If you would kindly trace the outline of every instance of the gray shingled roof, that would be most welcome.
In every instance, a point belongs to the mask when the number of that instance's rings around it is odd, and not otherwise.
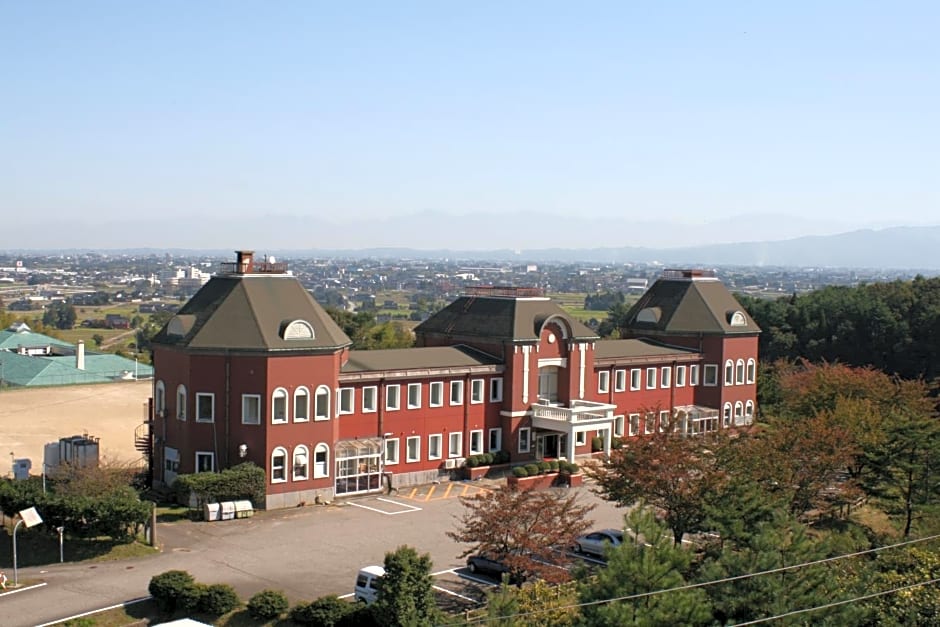
[[[629,311],[626,320],[626,328],[633,333],[651,332],[657,334],[751,334],[760,333],[760,328],[721,282],[712,278],[659,278]],[[731,326],[731,316],[736,312],[741,312],[746,323],[742,326]]]
[[[425,347],[400,349],[358,350],[350,351],[348,361],[341,367],[341,373],[404,370],[462,368],[501,365],[499,360],[467,346],[446,346],[444,347]]]
[[[663,357],[672,356],[684,358],[694,358],[700,355],[698,351],[679,347],[667,346],[646,340],[640,339],[628,339],[624,340],[603,340],[595,343],[595,360],[617,359],[619,358],[626,359],[650,357]]]
[[[550,317],[559,317],[567,322],[575,339],[597,339],[598,335],[584,324],[571,317],[557,304],[546,298],[515,298],[472,296],[462,296],[415,328],[416,335],[442,335],[455,338],[484,339],[503,341],[537,341],[541,327]]]
[[[348,346],[352,342],[295,277],[290,275],[268,274],[215,276],[192,297],[154,338],[153,343],[205,350],[294,351],[327,350]],[[314,338],[284,339],[284,329],[295,320],[305,321],[312,327]]]

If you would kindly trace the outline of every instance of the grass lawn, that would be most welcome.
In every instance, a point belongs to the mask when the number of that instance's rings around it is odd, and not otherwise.
[[[62,547],[64,560],[70,562],[90,560],[95,561],[113,561],[145,556],[156,555],[158,550],[141,542],[119,543],[107,538],[91,539],[71,538],[66,534]],[[17,560],[20,567],[30,567],[56,563],[60,562],[60,552],[58,534],[40,526],[32,529],[25,529],[21,526],[17,533]],[[5,528],[0,535],[0,564],[12,565],[12,542],[10,529]]]

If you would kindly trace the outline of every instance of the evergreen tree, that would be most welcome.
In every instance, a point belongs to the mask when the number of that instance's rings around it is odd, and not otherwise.
[[[432,586],[431,568],[432,564],[429,554],[419,555],[415,549],[407,546],[401,546],[394,552],[386,554],[384,564],[385,574],[381,581],[378,597],[372,609],[379,624],[389,626],[416,627],[435,624],[439,618]]]

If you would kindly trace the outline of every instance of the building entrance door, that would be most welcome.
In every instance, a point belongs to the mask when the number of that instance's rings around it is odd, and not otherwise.
[[[555,458],[560,457],[563,449],[563,442],[566,438],[566,436],[553,433],[540,433],[536,435],[536,455],[537,459],[550,458]]]

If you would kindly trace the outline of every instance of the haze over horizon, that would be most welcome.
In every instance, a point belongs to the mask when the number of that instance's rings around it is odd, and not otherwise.
[[[840,2],[741,7],[728,3],[633,6],[609,2],[583,7],[560,2],[480,3],[464,6],[425,2],[348,5],[290,2],[273,5],[249,2],[132,4],[88,1],[84,3],[9,3],[0,10],[0,61],[6,88],[0,107],[0,203],[4,219],[20,228],[6,244],[18,248],[220,248],[247,245],[268,249],[400,247],[469,249],[632,246],[669,247],[740,241],[770,241],[872,228],[939,225],[936,146],[940,143],[940,84],[935,77],[940,45],[933,34],[940,6],[929,2],[874,3]],[[543,220],[557,228],[529,229]]]

